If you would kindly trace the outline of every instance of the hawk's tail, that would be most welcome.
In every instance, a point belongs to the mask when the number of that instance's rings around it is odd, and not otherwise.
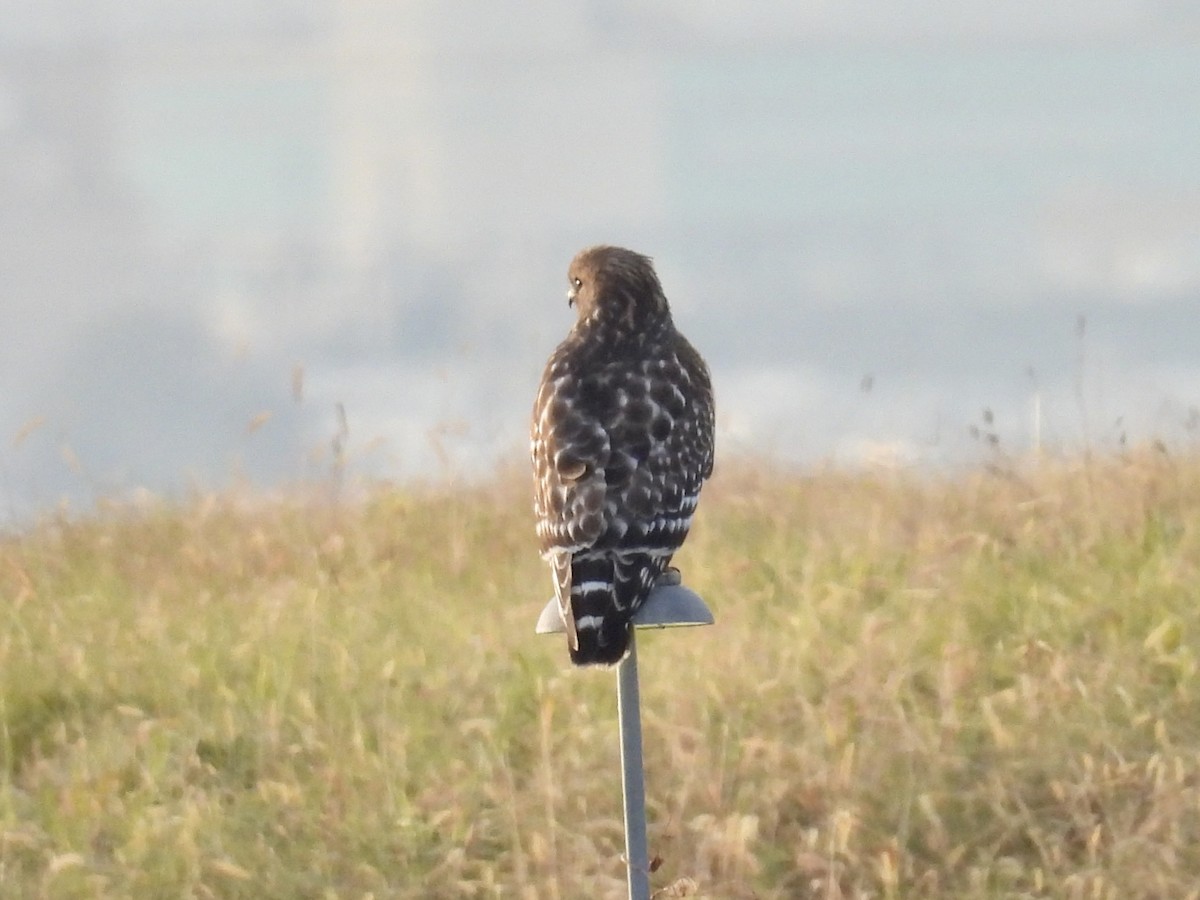
[[[571,661],[576,665],[615,665],[625,657],[629,648],[632,617],[650,591],[666,563],[664,559],[642,554],[616,555],[597,553],[577,553],[572,560],[571,606],[578,640],[578,648],[569,646]]]
[[[603,616],[598,628],[578,628],[578,648],[569,647],[571,662],[577,666],[600,665],[609,666],[619,664],[629,650],[631,622],[629,614],[610,611]]]

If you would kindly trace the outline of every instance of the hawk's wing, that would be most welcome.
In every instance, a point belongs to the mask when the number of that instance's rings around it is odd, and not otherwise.
[[[568,342],[550,359],[535,403],[532,432],[537,528],[543,554],[554,567],[556,595],[570,633],[594,617],[580,610],[594,606],[579,595],[603,592],[627,622],[687,535],[702,483],[712,470],[713,405],[708,373],[699,355],[678,335],[674,345],[636,360],[612,360],[575,372]],[[572,649],[578,649],[578,636],[571,633]]]

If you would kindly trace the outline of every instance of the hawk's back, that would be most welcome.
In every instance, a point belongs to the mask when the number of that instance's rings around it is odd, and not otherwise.
[[[712,472],[714,412],[710,378],[702,358],[674,326],[665,297],[648,258],[619,248],[601,247],[583,251],[571,265],[572,300],[579,307],[577,324],[549,359],[534,406],[531,441],[535,478],[535,511],[542,552],[553,568],[555,590],[569,631],[572,661],[578,664],[619,662],[627,650],[630,620],[687,535],[703,482]]]

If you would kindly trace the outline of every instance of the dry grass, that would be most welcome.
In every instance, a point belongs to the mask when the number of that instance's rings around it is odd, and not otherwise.
[[[355,510],[298,501],[245,505],[230,495],[55,519],[0,544],[0,894],[17,897],[478,898],[603,898],[624,896],[613,675],[567,671],[562,642],[530,633],[549,581],[534,553],[524,475],[475,489],[380,491]],[[652,850],[665,861],[653,880],[672,895],[720,898],[1200,898],[1200,576],[1200,461],[1149,451],[1114,460],[1064,462],[942,479],[908,474],[793,474],[729,464],[710,488],[680,567],[718,613],[717,627],[644,636],[642,662]]]

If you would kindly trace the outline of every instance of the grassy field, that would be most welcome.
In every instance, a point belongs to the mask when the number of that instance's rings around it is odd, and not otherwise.
[[[613,673],[569,671],[563,639],[531,633],[550,583],[535,552],[524,472],[479,487],[377,490],[362,505],[221,495],[58,517],[0,541],[0,895],[7,897],[466,898],[616,898],[624,892]],[[710,487],[679,567],[717,613],[716,627],[645,635],[641,642],[651,843],[660,898],[1200,898],[1200,461],[1150,449],[1117,459],[1061,461],[939,477],[906,473],[793,473],[728,462]]]

